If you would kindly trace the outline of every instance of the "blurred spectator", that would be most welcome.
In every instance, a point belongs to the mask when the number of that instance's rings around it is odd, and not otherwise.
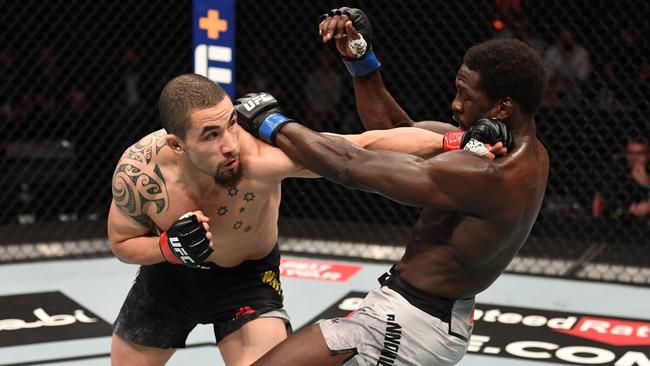
[[[569,27],[564,27],[560,32],[557,40],[546,52],[544,56],[544,61],[550,78],[575,81],[586,81],[591,72],[591,68],[590,55],[586,48],[576,42],[576,35],[574,30]]]
[[[586,48],[576,42],[576,33],[572,28],[565,26],[559,33],[557,41],[545,51],[543,59],[549,76],[549,84],[547,92],[551,94],[545,100],[550,108],[561,106],[562,107],[575,107],[582,98],[581,87],[583,83],[587,81],[592,71],[592,67],[590,59],[590,55]]]
[[[49,139],[59,137],[63,130],[57,121],[56,114],[59,109],[59,104],[65,99],[63,81],[58,62],[58,51],[52,47],[44,47],[39,50],[37,61],[37,67],[35,71],[35,81],[32,85],[32,93],[23,95],[22,108],[22,125],[24,129],[30,130],[29,137],[35,139]]]
[[[633,98],[636,100],[638,109],[650,117],[650,62],[646,61],[640,65],[638,76],[635,80],[635,89],[639,94],[637,98]],[[650,122],[650,118],[649,118],[648,122]],[[646,128],[650,127],[650,126],[646,126]]]
[[[526,15],[520,12],[506,12],[500,15],[500,16],[503,27],[502,29],[498,29],[495,38],[502,39],[518,39],[526,43],[532,48],[541,56],[543,56],[547,46],[543,39],[536,33]]]
[[[35,93],[37,102],[41,110],[53,113],[57,104],[63,100],[65,96],[62,77],[59,66],[59,58],[58,51],[52,47],[45,47],[40,50],[38,60],[38,66],[37,70],[38,79],[35,85]]]
[[[625,101],[621,94],[621,80],[618,75],[619,64],[608,62],[603,65],[602,70],[596,73],[593,83],[593,87],[595,94],[594,102],[595,106],[598,110],[609,111],[619,111],[626,108]]]
[[[642,218],[650,218],[650,183],[649,164],[650,151],[648,147],[648,141],[644,138],[635,136],[628,139],[625,150],[624,157],[620,157],[609,186],[603,196],[605,212],[611,217],[617,218],[621,217]]]
[[[6,131],[5,128],[8,128],[4,124],[12,120],[15,112],[16,104],[14,89],[17,81],[18,73],[14,68],[15,62],[14,56],[10,49],[4,49],[0,50],[0,124],[3,124],[0,128],[0,131]]]
[[[325,47],[319,53],[319,59],[318,66],[313,70],[307,74],[304,89],[306,108],[305,122],[308,122],[310,128],[319,131],[330,131],[337,130],[340,126],[333,124],[333,120],[340,105],[342,84],[343,86],[342,74],[340,69],[335,69],[334,66],[338,61],[331,50]]]
[[[91,108],[87,88],[81,85],[75,85],[69,93],[65,107],[65,112],[62,118],[65,122],[67,132],[66,137],[71,143],[74,149],[74,163],[76,172],[68,172],[70,176],[75,175],[74,180],[68,180],[62,189],[66,193],[63,200],[58,204],[60,212],[70,215],[75,218],[98,213],[100,204],[99,199],[105,199],[105,192],[97,193],[92,193],[84,187],[92,187],[98,180],[103,182],[110,180],[110,168],[96,163],[102,161],[107,161],[110,153],[110,139],[98,139],[88,138],[92,136],[107,136],[111,134],[106,128],[106,124],[98,123],[97,116]],[[85,202],[78,206],[77,202]]]
[[[69,92],[63,115],[63,118],[66,119],[66,137],[76,142],[78,140],[85,139],[96,130],[100,126],[94,126],[90,120],[91,115],[89,109],[87,92],[85,88],[77,85]]]
[[[143,100],[141,92],[141,76],[140,63],[141,55],[135,48],[129,47],[124,50],[122,62],[124,67],[124,73],[122,77],[123,88],[123,97],[122,101],[124,108],[125,115],[131,119],[137,119],[142,113],[142,104]]]
[[[614,111],[629,110],[647,105],[648,99],[642,98],[643,90],[649,81],[644,73],[645,57],[642,53],[643,49],[639,30],[632,26],[623,26],[617,36],[617,41],[608,46],[611,51],[598,56],[602,65],[596,71],[592,86],[596,94],[594,100],[596,108],[600,110]],[[640,91],[642,95],[635,94]]]
[[[37,62],[37,75],[38,81],[36,85],[37,90],[35,94],[44,97],[50,102],[59,101],[59,99],[62,84],[60,76],[61,75],[58,63],[58,51],[53,47],[45,47],[40,49]]]

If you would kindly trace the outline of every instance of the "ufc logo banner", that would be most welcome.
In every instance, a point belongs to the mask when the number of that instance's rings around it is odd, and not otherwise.
[[[235,99],[235,0],[193,0],[193,54],[194,72],[204,76],[217,83],[227,92],[231,99]]]

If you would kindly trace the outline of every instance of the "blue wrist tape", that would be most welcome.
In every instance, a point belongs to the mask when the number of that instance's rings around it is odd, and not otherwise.
[[[363,57],[359,59],[353,60],[342,60],[347,69],[350,74],[354,77],[359,77],[367,75],[374,71],[378,69],[381,65],[374,52],[375,51],[371,51]]]
[[[281,114],[276,112],[277,113],[272,113],[265,117],[265,118],[260,124],[258,131],[258,136],[270,144],[274,144],[272,138],[277,127],[283,124],[287,121],[290,121],[291,119]]]

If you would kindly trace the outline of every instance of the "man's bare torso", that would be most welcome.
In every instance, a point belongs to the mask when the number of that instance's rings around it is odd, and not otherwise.
[[[545,149],[537,139],[533,138],[529,142],[515,141],[519,146],[509,155],[494,162],[503,175],[503,190],[499,192],[485,191],[485,195],[497,194],[509,203],[508,209],[485,218],[469,216],[459,212],[425,208],[415,226],[404,256],[395,269],[411,283],[417,287],[437,295],[454,298],[467,298],[475,295],[489,286],[505,269],[528,236],[536,219],[543,199],[547,181],[549,165],[548,156]],[[469,183],[467,189],[481,190],[482,188]]]
[[[258,146],[262,143],[245,133],[240,136],[241,150],[242,178],[236,186],[222,187],[215,185],[214,189],[206,194],[201,194],[180,176],[181,173],[176,154],[164,143],[165,134],[164,130],[159,130],[147,136],[128,150],[136,156],[135,151],[142,150],[140,161],[144,160],[148,150],[148,162],[140,174],[138,188],[140,194],[146,196],[149,203],[143,207],[143,214],[160,230],[166,230],[183,214],[190,211],[200,210],[210,219],[209,224],[215,248],[208,260],[220,266],[229,267],[235,266],[247,259],[258,259],[267,255],[275,245],[278,236],[277,223],[281,191],[280,180],[252,178],[250,160],[259,154]],[[148,145],[158,148],[147,149]]]

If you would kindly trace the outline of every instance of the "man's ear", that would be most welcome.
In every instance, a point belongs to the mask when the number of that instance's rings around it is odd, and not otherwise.
[[[498,100],[498,101],[494,108],[496,109],[495,112],[494,117],[501,120],[506,120],[510,117],[513,112],[514,104],[513,100],[509,97],[505,97]]]
[[[184,151],[184,149],[182,141],[177,135],[173,134],[167,134],[166,136],[166,140],[167,144],[175,153],[182,154]]]

